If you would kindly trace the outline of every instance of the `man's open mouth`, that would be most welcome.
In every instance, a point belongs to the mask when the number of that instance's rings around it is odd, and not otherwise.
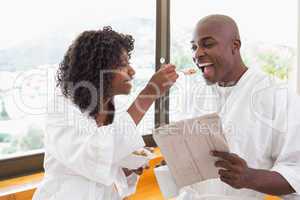
[[[213,67],[213,63],[207,62],[206,63],[202,63],[198,64],[198,68],[200,68],[202,72],[203,73],[204,73],[206,68],[209,67]]]

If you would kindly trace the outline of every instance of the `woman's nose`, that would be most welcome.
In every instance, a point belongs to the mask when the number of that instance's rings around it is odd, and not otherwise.
[[[129,74],[130,76],[134,76],[135,75],[135,71],[130,65],[129,68]]]

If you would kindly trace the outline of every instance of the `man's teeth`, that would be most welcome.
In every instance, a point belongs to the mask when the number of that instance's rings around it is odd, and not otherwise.
[[[199,67],[204,67],[214,64],[212,63],[203,63],[199,64]]]

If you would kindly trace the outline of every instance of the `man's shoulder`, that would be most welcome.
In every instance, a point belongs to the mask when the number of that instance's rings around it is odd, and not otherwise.
[[[267,73],[259,69],[251,69],[252,81],[253,82],[252,85],[254,90],[262,90],[260,89],[272,90],[280,88],[287,88],[287,81],[285,80],[280,79],[274,75],[270,74]]]

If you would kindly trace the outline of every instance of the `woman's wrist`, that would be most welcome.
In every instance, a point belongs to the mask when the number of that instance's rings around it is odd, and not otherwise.
[[[141,93],[141,94],[146,96],[147,97],[156,99],[160,96],[159,92],[160,93],[159,89],[154,85],[156,84],[148,83]]]
[[[157,95],[155,95],[155,91],[149,86],[147,85],[140,93],[132,104],[127,110],[136,124],[138,124],[144,115],[153,103],[157,98]]]

